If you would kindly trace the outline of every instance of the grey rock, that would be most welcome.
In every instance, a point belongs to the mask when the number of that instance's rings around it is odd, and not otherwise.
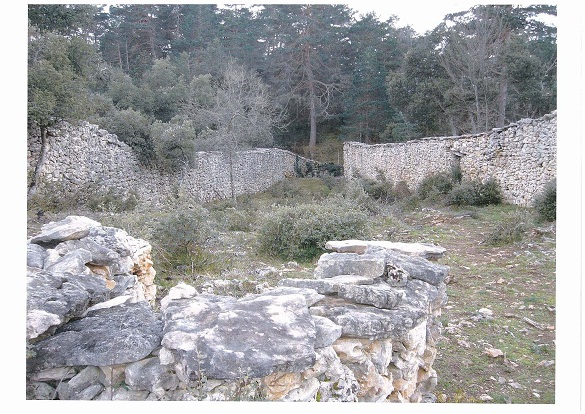
[[[340,241],[328,241],[325,245],[325,249],[340,253],[350,253],[363,254],[366,252],[368,245],[368,241],[358,240],[342,240]]]
[[[424,310],[411,307],[403,304],[394,309],[379,309],[368,306],[346,303],[339,301],[322,301],[320,305],[314,306],[310,309],[312,314],[326,317],[342,327],[342,336],[347,337],[374,339],[390,338],[402,340],[411,329],[425,320],[426,314]]]
[[[330,320],[324,317],[314,315],[313,318],[315,325],[316,331],[315,348],[322,348],[327,347],[331,345],[341,336],[342,332],[342,327],[336,324]]]
[[[308,402],[316,400],[316,396],[320,386],[320,382],[315,378],[310,378],[303,382],[303,384],[298,388],[291,391],[287,395],[280,399],[280,401],[287,402]]]
[[[84,275],[80,276],[62,273],[49,272],[29,267],[27,271],[27,338],[32,339],[38,337],[57,323],[65,322],[74,317],[81,316],[88,307],[96,303],[103,302],[109,298],[109,292],[102,278],[91,275]]]
[[[300,371],[314,364],[315,354],[314,349],[316,330],[313,319],[308,310],[305,297],[299,294],[279,295],[260,295],[244,298],[236,301],[231,298],[202,294],[189,299],[174,300],[168,303],[165,313],[165,324],[162,345],[175,353],[175,359],[179,361],[189,379],[196,380],[203,376],[216,379],[237,379],[245,376],[259,378],[276,371],[288,372]]]
[[[368,277],[373,279],[382,276],[385,271],[385,258],[381,251],[376,253],[359,255],[354,253],[326,253],[322,255],[318,261],[314,274],[316,279],[329,278],[341,275],[358,275]]]
[[[247,296],[242,300],[248,300],[256,297],[263,296],[278,296],[296,294],[300,294],[305,298],[307,307],[309,307],[321,300],[324,296],[320,294],[315,290],[310,288],[290,287],[283,286],[271,289],[261,294]]]
[[[400,268],[407,272],[409,278],[422,280],[435,286],[443,282],[448,275],[449,271],[449,267],[444,265],[437,264],[421,258],[413,257],[392,251],[385,251],[386,265]]]
[[[30,377],[32,381],[60,381],[67,380],[77,375],[77,371],[72,367],[59,367],[49,369],[36,373]]]
[[[95,227],[91,229],[87,237],[87,239],[92,241],[101,246],[107,246],[108,249],[112,250],[122,257],[130,257],[138,250],[150,247],[147,241],[129,236],[127,232],[121,229],[103,226],[104,227]]]
[[[52,400],[56,398],[57,393],[55,388],[46,383],[42,382],[31,382],[27,387],[27,400]]]
[[[90,274],[90,271],[86,264],[91,262],[92,258],[91,254],[89,251],[82,249],[68,252],[57,261],[46,268],[47,272],[69,273],[75,275],[86,275]]]
[[[162,330],[162,323],[145,301],[131,304],[124,304],[110,308],[102,309],[91,312],[84,318],[69,322],[58,329],[54,335],[35,343],[33,349],[37,355],[27,360],[27,372],[34,372],[52,367],[69,366],[104,366],[134,362],[146,357],[160,345]]]
[[[371,249],[381,248],[387,250],[394,251],[411,256],[429,260],[436,260],[442,257],[446,251],[444,247],[423,243],[408,243],[385,241],[367,241],[368,251]]]
[[[125,370],[125,382],[134,390],[147,390],[161,396],[164,394],[164,390],[175,390],[179,384],[179,380],[177,376],[170,372],[168,368],[161,365],[158,357],[153,357],[138,361],[127,366]]]
[[[41,246],[37,244],[27,243],[27,266],[30,267],[42,269],[43,267],[45,258],[47,254],[46,250]]]
[[[100,222],[81,216],[69,216],[62,220],[46,224],[41,227],[41,233],[31,238],[30,243],[46,245],[57,244],[60,242],[68,240],[76,240],[87,236],[92,228],[101,226]]]
[[[58,395],[60,400],[90,400],[99,394],[103,390],[103,386],[99,384],[100,372],[99,368],[90,366],[82,370],[67,382],[60,382],[57,388]]]
[[[405,295],[404,291],[399,289],[394,288],[383,282],[370,285],[344,285],[340,286],[338,295],[343,298],[355,303],[376,306],[374,307],[385,309],[392,309],[398,306]]]
[[[446,287],[445,283],[438,286],[434,286],[421,280],[414,280],[409,281],[404,289],[405,295],[403,302],[409,306],[421,309],[439,309],[446,305],[447,301]]]
[[[323,295],[339,293],[339,287],[346,284],[365,285],[373,283],[373,279],[369,277],[356,275],[340,275],[324,279],[283,279],[278,282],[279,286],[287,286],[312,289]]]
[[[431,260],[435,260],[443,256],[446,250],[442,247],[423,243],[408,243],[385,241],[344,240],[339,241],[328,241],[325,246],[326,249],[336,252],[343,253],[351,253],[362,254],[380,249],[391,250],[406,254]]]
[[[54,247],[55,249],[61,256],[75,250],[82,249],[91,253],[91,261],[87,263],[98,265],[110,266],[116,261],[120,259],[120,254],[109,248],[99,244],[96,241],[86,237],[86,238],[79,240],[71,240],[63,242]]]

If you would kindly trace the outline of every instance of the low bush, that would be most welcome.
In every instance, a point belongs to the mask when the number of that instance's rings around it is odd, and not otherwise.
[[[204,248],[212,235],[212,228],[209,213],[206,209],[200,206],[194,206],[188,211],[183,211],[176,213],[171,213],[163,217],[154,225],[153,234],[153,247],[156,247],[156,254],[161,256],[163,262],[172,267],[186,266],[193,269],[199,270],[204,267],[208,259]]]
[[[325,251],[324,246],[327,241],[367,237],[368,216],[362,211],[353,207],[348,203],[340,202],[340,199],[331,199],[320,203],[302,204],[294,206],[276,206],[268,213],[263,216],[259,233],[260,251],[289,260],[311,260]]]
[[[535,198],[533,202],[533,206],[535,210],[537,217],[537,222],[552,222],[556,220],[556,180],[553,180],[544,187],[543,191],[538,194]]]
[[[484,239],[481,243],[487,245],[494,246],[510,244],[512,243],[521,241],[529,228],[529,222],[528,217],[525,211],[514,211],[506,216]]]
[[[128,192],[123,192],[109,187],[106,191],[99,191],[90,193],[87,203],[88,208],[92,211],[101,212],[124,212],[133,211],[137,206],[139,201],[137,193],[132,191]]]
[[[466,182],[456,185],[453,188],[446,196],[446,204],[449,205],[462,206],[466,205],[471,206],[485,206],[493,204],[500,204],[502,200],[501,192],[497,183],[494,179],[490,179],[484,183],[478,181]]]
[[[416,192],[419,198],[423,200],[434,200],[449,193],[454,186],[451,175],[449,173],[439,172],[425,177],[418,186]]]

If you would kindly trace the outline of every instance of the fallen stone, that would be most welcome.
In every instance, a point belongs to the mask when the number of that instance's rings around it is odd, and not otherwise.
[[[47,254],[46,250],[41,246],[37,244],[29,243],[27,245],[27,266],[35,268],[42,269],[44,265],[44,261]]]
[[[373,308],[369,306],[346,303],[342,303],[324,300],[318,305],[312,307],[310,312],[314,315],[326,317],[342,327],[342,335],[346,337],[374,339],[391,338],[401,340],[407,335],[409,331],[426,319],[426,315],[424,310],[413,308],[409,306],[401,305],[393,310]]]
[[[125,370],[125,382],[135,390],[147,390],[154,393],[159,396],[164,395],[165,390],[175,390],[179,384],[179,380],[177,376],[171,373],[167,367],[161,365],[158,357],[153,357],[138,361],[128,365]]]
[[[60,382],[57,388],[58,395],[60,400],[90,400],[97,396],[104,388],[99,382],[100,375],[101,371],[97,367],[89,366],[82,370],[67,382]]]
[[[58,324],[65,322],[74,317],[81,316],[88,307],[96,303],[103,302],[109,298],[109,292],[103,279],[92,274],[79,276],[66,273],[49,272],[29,267],[27,271],[27,338],[32,339],[36,338]]]
[[[55,250],[61,255],[64,255],[75,250],[82,249],[91,253],[91,258],[89,262],[86,262],[96,265],[101,265],[110,266],[116,261],[120,259],[120,254],[107,247],[100,245],[95,241],[88,237],[78,240],[69,240],[61,243],[55,246]]]
[[[385,251],[385,257],[387,265],[402,269],[407,273],[409,279],[416,279],[424,281],[434,286],[444,282],[449,272],[449,267],[447,266],[436,264],[424,259],[413,257],[392,251]]]
[[[89,251],[83,249],[79,249],[67,253],[54,263],[44,269],[49,272],[60,273],[69,273],[73,275],[88,275],[91,273],[90,269],[85,265],[91,261],[92,257]]]
[[[442,247],[423,243],[408,243],[385,241],[344,240],[339,241],[328,241],[325,246],[325,249],[340,253],[350,253],[363,254],[369,251],[375,251],[381,249],[390,250],[416,257],[420,257],[429,260],[435,260],[443,256],[446,250]]]

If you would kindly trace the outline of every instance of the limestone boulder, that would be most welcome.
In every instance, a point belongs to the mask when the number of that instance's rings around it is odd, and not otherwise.
[[[278,282],[279,286],[285,286],[312,289],[323,295],[336,294],[339,292],[341,286],[346,285],[367,285],[373,283],[373,279],[367,276],[353,275],[340,275],[328,278],[320,279],[282,279]]]
[[[341,253],[324,253],[319,259],[313,276],[318,279],[329,278],[342,275],[358,275],[374,279],[383,275],[385,271],[385,255],[379,251],[371,254]]]
[[[91,229],[102,226],[99,222],[83,216],[69,216],[62,220],[46,224],[41,227],[41,233],[31,238],[30,243],[45,245],[55,245],[63,241],[70,240],[77,240],[85,237],[89,234]]]
[[[288,372],[297,372],[311,366],[315,360],[315,344],[316,330],[314,320],[308,309],[306,297],[299,293],[289,294],[273,294],[267,293],[239,299],[203,294],[186,299],[173,300],[168,303],[164,315],[164,334],[161,345],[174,353],[174,359],[184,372],[184,377],[189,380],[196,380],[202,377],[221,379],[234,379],[246,377],[260,378],[277,371]]]
[[[34,344],[33,349],[34,356],[27,360],[27,372],[33,372],[55,367],[80,366],[106,366],[133,362],[143,359],[159,347],[162,335],[162,323],[149,305],[145,302],[127,303],[112,307],[93,311],[84,318],[68,322],[59,328],[53,335]]]
[[[87,308],[94,304],[108,300],[109,292],[103,279],[92,275],[76,275],[69,273],[50,272],[30,267],[27,270],[27,339],[34,339],[49,330],[74,317],[81,316]]]

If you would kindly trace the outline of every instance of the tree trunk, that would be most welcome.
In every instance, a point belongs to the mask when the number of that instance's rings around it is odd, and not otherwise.
[[[310,126],[309,149],[311,159],[314,159],[317,141],[317,124],[315,83],[311,65],[310,51],[307,47],[306,56],[307,74],[309,91],[310,109]]]
[[[504,127],[505,121],[507,101],[508,91],[508,84],[506,76],[504,75],[500,82],[499,94],[498,99],[498,114],[497,123],[496,127]]]
[[[32,179],[28,189],[28,196],[35,194],[37,190],[37,185],[40,180],[40,175],[43,167],[46,161],[48,149],[47,127],[40,127],[41,141],[41,147],[39,157],[37,161]]]

